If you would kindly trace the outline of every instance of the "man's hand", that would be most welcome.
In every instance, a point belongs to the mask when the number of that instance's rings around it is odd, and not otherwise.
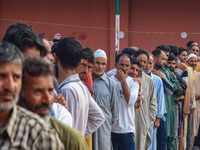
[[[116,71],[118,72],[115,74],[115,77],[121,82],[122,82],[126,81],[127,75],[128,74],[124,74],[124,72],[120,69]]]
[[[162,79],[164,77],[164,73],[159,70],[154,70],[154,69],[151,71]]]
[[[171,71],[172,75],[176,78],[176,76],[173,71]]]
[[[200,100],[200,95],[199,94],[195,94],[195,98],[196,100]]]
[[[183,114],[183,118],[184,118],[188,115],[185,114]]]
[[[139,92],[138,97],[134,105],[135,109],[137,109],[141,107],[141,106],[144,102],[144,96],[142,91],[140,91],[140,94]]]
[[[160,125],[160,118],[156,118],[155,122],[154,123],[154,128],[158,128]]]
[[[180,96],[179,95],[179,100],[184,100],[185,96],[184,98],[184,95]]]
[[[62,105],[66,108],[67,108],[67,105],[64,97],[60,94],[59,93],[55,100],[55,102],[56,102]]]
[[[195,108],[190,108],[190,114],[192,114],[194,112]]]

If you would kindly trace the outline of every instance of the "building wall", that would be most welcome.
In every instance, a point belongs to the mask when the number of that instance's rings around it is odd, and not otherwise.
[[[0,0],[0,38],[2,38],[8,26],[12,23],[22,21],[32,25],[36,33],[46,33],[46,38],[53,41],[54,33],[61,33],[62,37],[68,36],[72,36],[78,39],[83,45],[92,47],[94,51],[99,48],[104,49],[108,56],[108,65],[107,70],[114,68],[115,31],[114,33],[115,25],[115,0],[56,0],[33,0]],[[200,1],[196,0],[169,0],[165,1],[155,0],[121,0],[120,5],[120,30],[124,32],[125,34],[124,38],[120,40],[120,50],[126,47],[132,46],[136,46],[152,51],[158,44],[174,44],[178,46],[186,46],[187,41],[192,40],[199,40],[200,34],[199,8]],[[185,39],[180,37],[181,32],[187,32],[189,36]]]

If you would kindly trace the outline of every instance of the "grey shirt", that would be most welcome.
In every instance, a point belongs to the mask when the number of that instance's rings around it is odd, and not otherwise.
[[[116,122],[118,120],[119,116],[119,110],[120,96],[120,92],[118,84],[104,73],[100,78],[93,80],[93,86],[94,94],[94,98],[97,103],[101,109],[106,119],[106,120],[102,125],[93,135],[93,149],[96,150],[110,150],[111,127],[112,123],[112,122]]]

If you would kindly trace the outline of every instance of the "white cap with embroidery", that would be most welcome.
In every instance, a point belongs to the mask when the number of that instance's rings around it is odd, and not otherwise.
[[[99,49],[95,51],[94,55],[95,59],[97,57],[102,57],[107,59],[107,58],[106,54],[104,50]]]

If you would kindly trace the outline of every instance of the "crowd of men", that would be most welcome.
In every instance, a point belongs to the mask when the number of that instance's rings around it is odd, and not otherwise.
[[[92,150],[198,150],[200,145],[200,132],[199,128],[200,122],[200,80],[200,60],[198,43],[195,41],[189,41],[186,48],[173,45],[158,45],[152,52],[136,47],[129,47],[122,50],[120,54],[116,56],[115,63],[115,68],[106,73],[107,60],[107,56],[105,51],[101,49],[93,50],[89,47],[83,48],[81,43],[76,39],[72,37],[65,37],[52,43],[47,40],[43,34],[36,34],[31,26],[22,22],[10,24],[0,44],[0,149],[4,150],[9,149],[31,149],[35,150],[42,149]]]

